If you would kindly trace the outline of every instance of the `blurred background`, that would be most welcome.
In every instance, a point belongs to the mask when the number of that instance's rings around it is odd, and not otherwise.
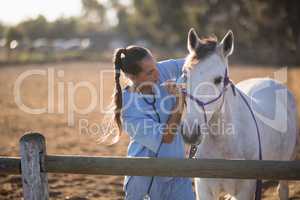
[[[51,1],[28,0],[24,1],[11,0],[2,2],[0,10],[0,64],[15,63],[32,63],[74,59],[87,60],[97,60],[110,57],[112,49],[130,44],[137,44],[146,46],[157,52],[158,56],[163,57],[173,55],[180,55],[186,51],[186,36],[190,27],[194,27],[202,37],[214,34],[220,38],[225,34],[228,29],[232,29],[236,37],[236,51],[233,59],[238,62],[259,64],[294,65],[300,63],[299,49],[300,45],[300,4],[298,0],[255,0],[251,1],[243,0],[235,0],[230,2],[215,0],[192,0],[188,1],[178,0],[167,0],[163,1],[155,0],[75,0],[62,2],[57,0]]]
[[[142,0],[35,0],[1,0],[0,11],[0,156],[19,156],[19,140],[25,132],[33,131],[42,133],[46,137],[47,154],[72,154],[102,156],[126,156],[129,139],[125,133],[115,145],[108,145],[102,141],[103,137],[97,130],[97,125],[105,122],[106,116],[101,110],[100,104],[109,105],[114,89],[114,81],[112,59],[114,49],[132,44],[148,47],[158,59],[181,58],[187,55],[186,43],[188,30],[193,26],[201,37],[214,35],[221,39],[229,29],[233,30],[235,37],[235,50],[230,59],[230,76],[236,83],[245,79],[257,77],[268,77],[275,78],[278,73],[279,78],[292,92],[296,98],[299,114],[300,102],[300,0],[234,0],[230,1],[212,0]],[[98,200],[123,199],[123,176],[97,176],[62,174],[48,174],[50,199],[81,200]],[[70,84],[76,85],[84,81],[97,89],[98,106],[87,114],[74,113],[74,127],[68,124],[68,113]],[[0,200],[8,200],[23,199],[21,177],[17,175],[0,175]],[[14,90],[17,78],[31,70],[39,70],[46,74],[27,77],[22,83],[19,96],[24,104],[32,108],[46,108],[49,103],[49,92],[53,94],[53,109],[40,114],[32,114],[25,112],[17,105]],[[78,109],[86,108],[91,104],[92,94],[84,87],[78,87],[71,98]],[[263,200],[278,199],[276,191],[277,181],[268,181],[263,184]],[[300,183],[293,180],[290,184],[290,199],[300,199]],[[54,73],[52,90],[48,79],[51,69]],[[84,132],[80,128],[80,122],[83,118],[86,122]]]

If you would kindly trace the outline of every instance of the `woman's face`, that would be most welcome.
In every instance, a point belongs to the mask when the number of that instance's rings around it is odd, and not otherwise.
[[[149,55],[141,60],[139,63],[141,67],[142,71],[138,74],[134,76],[132,76],[132,81],[136,84],[138,85],[143,84],[154,84],[158,82],[159,78],[159,73],[156,64],[156,60],[152,57],[154,56]]]

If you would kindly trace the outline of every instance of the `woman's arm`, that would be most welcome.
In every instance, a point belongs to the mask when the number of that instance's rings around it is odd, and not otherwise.
[[[128,113],[128,112],[124,113],[123,118],[123,125],[124,132],[125,130],[130,137],[130,138],[149,149],[155,153],[157,153],[162,139],[165,128],[165,124],[159,123],[156,121],[140,113],[140,111],[138,110],[132,109],[134,110],[133,114],[132,112]]]
[[[166,129],[164,130],[163,137],[163,143],[171,143],[176,133],[181,121],[181,117],[183,112],[185,99],[185,95],[181,93],[180,89],[178,87],[175,82],[169,81],[168,82],[165,87],[167,87],[166,88],[170,94],[176,96],[176,102],[173,108],[169,118],[166,124]]]
[[[184,98],[182,94],[181,97],[179,96],[176,97],[176,102],[173,109],[172,108],[172,113],[169,118],[166,125],[166,128],[163,135],[163,143],[170,143],[172,142],[177,130],[179,125],[180,125],[182,113],[184,108]]]

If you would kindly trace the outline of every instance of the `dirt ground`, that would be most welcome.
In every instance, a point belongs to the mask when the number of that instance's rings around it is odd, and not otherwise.
[[[42,133],[46,138],[48,154],[73,154],[103,156],[125,156],[129,139],[124,133],[119,142],[113,145],[109,145],[97,142],[100,136],[96,134],[88,133],[81,129],[80,120],[84,119],[88,122],[88,126],[92,132],[96,124],[100,123],[104,116],[101,110],[102,104],[108,105],[111,99],[113,84],[113,77],[111,73],[105,73],[113,66],[109,63],[69,63],[38,65],[16,66],[0,67],[0,155],[5,156],[18,156],[19,148],[19,139],[25,132],[32,131],[36,131]],[[107,176],[60,174],[48,174],[49,181],[50,199],[61,199],[78,200],[95,199],[99,200],[118,199],[123,199],[124,194],[122,188],[123,177],[117,176]],[[53,113],[43,114],[30,114],[20,109],[16,102],[14,91],[14,87],[17,79],[23,72],[37,69],[41,72],[50,74],[54,70],[54,81],[53,102],[54,108]],[[68,125],[68,109],[67,102],[71,85],[80,81],[88,81],[91,85],[96,87],[98,94],[101,89],[101,85],[104,92],[99,95],[97,101],[97,105],[93,111],[87,114],[81,114],[75,113],[73,126]],[[33,108],[38,108],[47,107],[48,97],[47,75],[33,75],[24,80],[20,89],[20,95],[24,104]],[[21,177],[17,175],[0,175],[0,200],[22,199]],[[274,72],[279,69],[272,67],[248,66],[233,66],[230,71],[230,77],[236,82],[247,78],[267,76],[274,77]],[[300,68],[289,68],[287,85],[292,91],[296,97],[298,105],[298,113],[300,110]],[[84,109],[89,105],[92,100],[91,96],[87,90],[82,87],[77,90],[74,101],[78,109]],[[264,183],[264,187],[263,200],[277,199],[276,192],[277,181],[269,181]],[[300,199],[300,182],[291,181],[289,185],[290,191],[290,199]],[[64,95],[60,96],[58,89],[64,88]],[[103,78],[99,75],[105,71]],[[59,108],[59,105],[65,106],[63,108]],[[63,101],[61,96],[65,96]],[[57,110],[61,109],[61,114]],[[297,157],[300,158],[300,152]]]

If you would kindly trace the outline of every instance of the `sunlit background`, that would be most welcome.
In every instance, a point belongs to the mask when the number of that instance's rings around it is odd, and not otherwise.
[[[169,0],[165,1],[151,0],[142,1],[134,0],[74,0],[62,1],[56,0],[48,1],[30,0],[22,1],[13,0],[9,1],[2,1],[0,9],[0,63],[21,63],[44,62],[56,60],[78,59],[93,60],[106,57],[105,53],[110,53],[114,48],[131,44],[140,44],[148,47],[157,52],[160,58],[171,55],[184,55],[186,51],[186,34],[190,27],[194,27],[201,36],[214,35],[222,37],[228,29],[232,29],[236,37],[236,46],[239,51],[233,56],[234,60],[243,63],[273,64],[280,65],[294,65],[299,63],[300,26],[299,1],[295,0],[285,1],[276,0],[258,1],[248,1],[240,0],[229,3],[216,0],[190,1],[175,1]],[[59,50],[61,55],[56,54]],[[169,55],[163,53],[167,51]]]
[[[19,156],[19,139],[25,132],[34,131],[42,133],[46,138],[47,152],[51,154],[72,154],[106,156],[125,156],[129,139],[124,133],[119,142],[110,146],[101,142],[101,136],[94,129],[97,125],[105,122],[105,118],[98,105],[92,113],[84,114],[74,113],[74,126],[68,126],[68,83],[90,82],[100,93],[98,97],[106,105],[110,104],[114,86],[114,78],[113,73],[100,77],[100,73],[114,68],[111,61],[114,49],[132,44],[136,44],[149,48],[159,60],[170,58],[181,58],[187,55],[186,43],[188,30],[193,26],[201,37],[215,35],[220,40],[229,29],[233,31],[235,38],[235,50],[229,60],[230,66],[230,77],[236,82],[250,78],[267,76],[273,78],[275,73],[284,66],[288,68],[282,80],[294,94],[300,112],[300,7],[300,0],[238,0],[232,1],[210,0],[55,0],[1,0],[0,9],[0,156]],[[124,195],[122,190],[123,176],[94,176],[63,174],[49,174],[49,183],[50,199],[87,200],[98,200],[123,199]],[[23,111],[16,105],[14,90],[15,82],[21,74],[33,69],[48,73],[49,68],[54,71],[54,113],[32,114]],[[47,76],[35,75],[25,80],[21,87],[21,97],[24,104],[34,108],[47,107],[49,90]],[[0,175],[0,200],[22,199],[22,188],[20,175]],[[84,87],[77,90],[73,98],[78,108],[86,108],[91,102],[90,92]],[[263,184],[263,200],[277,199],[276,181],[268,181]],[[300,199],[300,182],[290,182],[290,199]],[[87,120],[89,132],[82,132],[79,127],[81,119]],[[58,95],[58,86],[64,89],[64,100],[59,102]],[[63,112],[57,112],[58,103],[64,106]]]
[[[56,0],[47,1],[31,0],[20,1],[16,0],[12,0],[8,1],[2,1],[0,9],[0,18],[3,23],[12,25],[11,24],[15,25],[24,20],[32,18],[36,18],[39,14],[45,16],[48,21],[53,21],[60,17],[64,17],[79,16],[81,12],[81,1],[79,0],[64,1]]]

